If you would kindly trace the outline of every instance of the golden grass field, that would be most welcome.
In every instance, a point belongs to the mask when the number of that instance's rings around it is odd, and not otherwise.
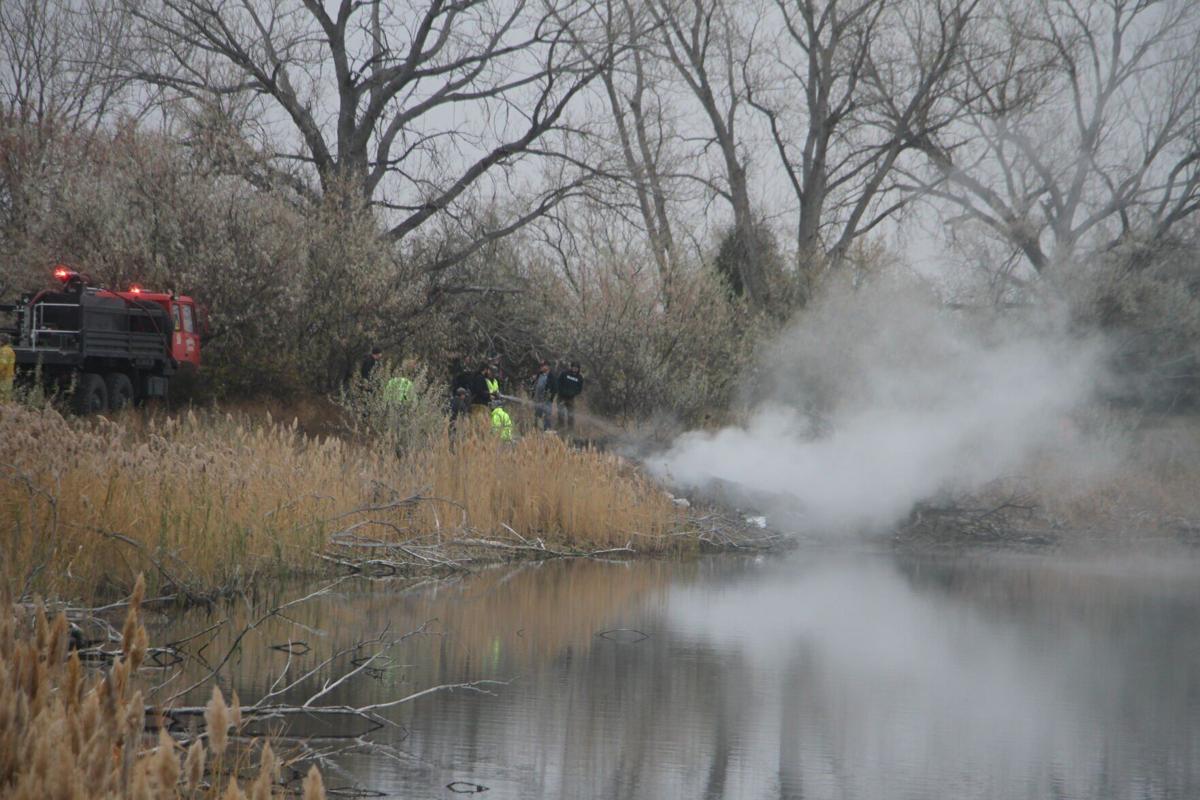
[[[132,413],[119,420],[65,418],[54,411],[7,405],[0,409],[0,531],[3,543],[0,576],[11,591],[67,598],[104,598],[127,592],[137,574],[144,571],[153,594],[175,581],[202,593],[246,585],[257,576],[313,573],[330,568],[319,556],[331,535],[362,522],[372,537],[394,541],[470,536],[520,542],[522,536],[551,546],[584,550],[630,545],[640,552],[665,552],[690,546],[684,538],[669,536],[680,520],[669,496],[620,457],[592,450],[575,450],[554,436],[533,435],[505,444],[485,430],[461,431],[452,443],[444,432],[421,447],[400,453],[333,436],[312,436],[268,416],[194,411],[178,417],[155,417]],[[429,499],[407,505],[396,501],[415,494]]]

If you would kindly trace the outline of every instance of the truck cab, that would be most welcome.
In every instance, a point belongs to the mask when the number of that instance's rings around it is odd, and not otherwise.
[[[144,303],[152,303],[162,308],[167,314],[170,320],[170,356],[180,365],[186,364],[198,369],[201,361],[201,333],[202,329],[199,309],[193,298],[166,293],[147,292],[136,286],[125,292],[111,292],[129,304]]]

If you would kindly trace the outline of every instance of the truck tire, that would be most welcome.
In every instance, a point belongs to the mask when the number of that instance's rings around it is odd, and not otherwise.
[[[133,405],[134,399],[134,391],[132,382],[126,374],[119,372],[111,372],[105,378],[107,392],[108,406],[112,411],[119,411]]]
[[[72,403],[74,410],[79,414],[83,415],[102,412],[108,409],[108,394],[105,382],[101,375],[94,373],[82,373],[75,388]]]

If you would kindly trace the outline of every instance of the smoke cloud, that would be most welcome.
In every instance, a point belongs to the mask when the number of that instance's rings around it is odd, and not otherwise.
[[[745,380],[751,410],[744,425],[683,435],[651,462],[651,468],[673,485],[694,490],[716,489],[771,513],[782,512],[809,533],[882,530],[906,516],[917,502],[948,491],[969,491],[1017,470],[1044,447],[1053,445],[1070,429],[1069,414],[1093,394],[1101,358],[1099,344],[1070,336],[1041,309],[1038,322],[985,322],[945,308],[919,286],[894,281],[863,290],[835,289],[808,307]]]

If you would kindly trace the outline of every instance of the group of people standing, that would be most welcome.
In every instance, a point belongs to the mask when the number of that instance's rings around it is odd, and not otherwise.
[[[501,383],[506,379],[497,357],[481,363],[477,370],[459,369],[451,382],[449,407],[452,427],[464,417],[488,419],[494,431],[505,441],[511,440],[514,433],[513,419],[504,406],[507,398],[501,391]],[[545,432],[557,428],[573,431],[575,423],[575,403],[583,390],[584,382],[579,361],[551,363],[542,359],[528,384],[532,397],[536,425]],[[376,346],[363,359],[359,377],[369,382],[382,357],[382,350]],[[385,399],[392,390],[406,399],[412,388],[411,380],[393,377],[384,388]]]
[[[479,418],[489,417],[493,429],[504,442],[512,439],[514,430],[512,419],[504,407],[503,397],[500,391],[500,369],[498,363],[494,360],[482,364],[477,372],[463,371],[454,376],[451,386],[451,426],[455,425],[458,419],[470,415]]]
[[[511,438],[512,419],[504,407],[506,397],[500,392],[501,382],[505,377],[496,359],[483,363],[476,372],[463,371],[456,375],[451,385],[451,418],[455,420],[467,414],[483,415],[490,412],[493,428],[505,439]],[[557,403],[557,427],[573,430],[575,421],[574,403],[583,390],[584,381],[579,362],[571,362],[569,366],[559,364],[553,369],[548,361],[542,360],[535,375],[529,381],[534,406],[535,422],[543,431],[554,429],[554,411]]]

